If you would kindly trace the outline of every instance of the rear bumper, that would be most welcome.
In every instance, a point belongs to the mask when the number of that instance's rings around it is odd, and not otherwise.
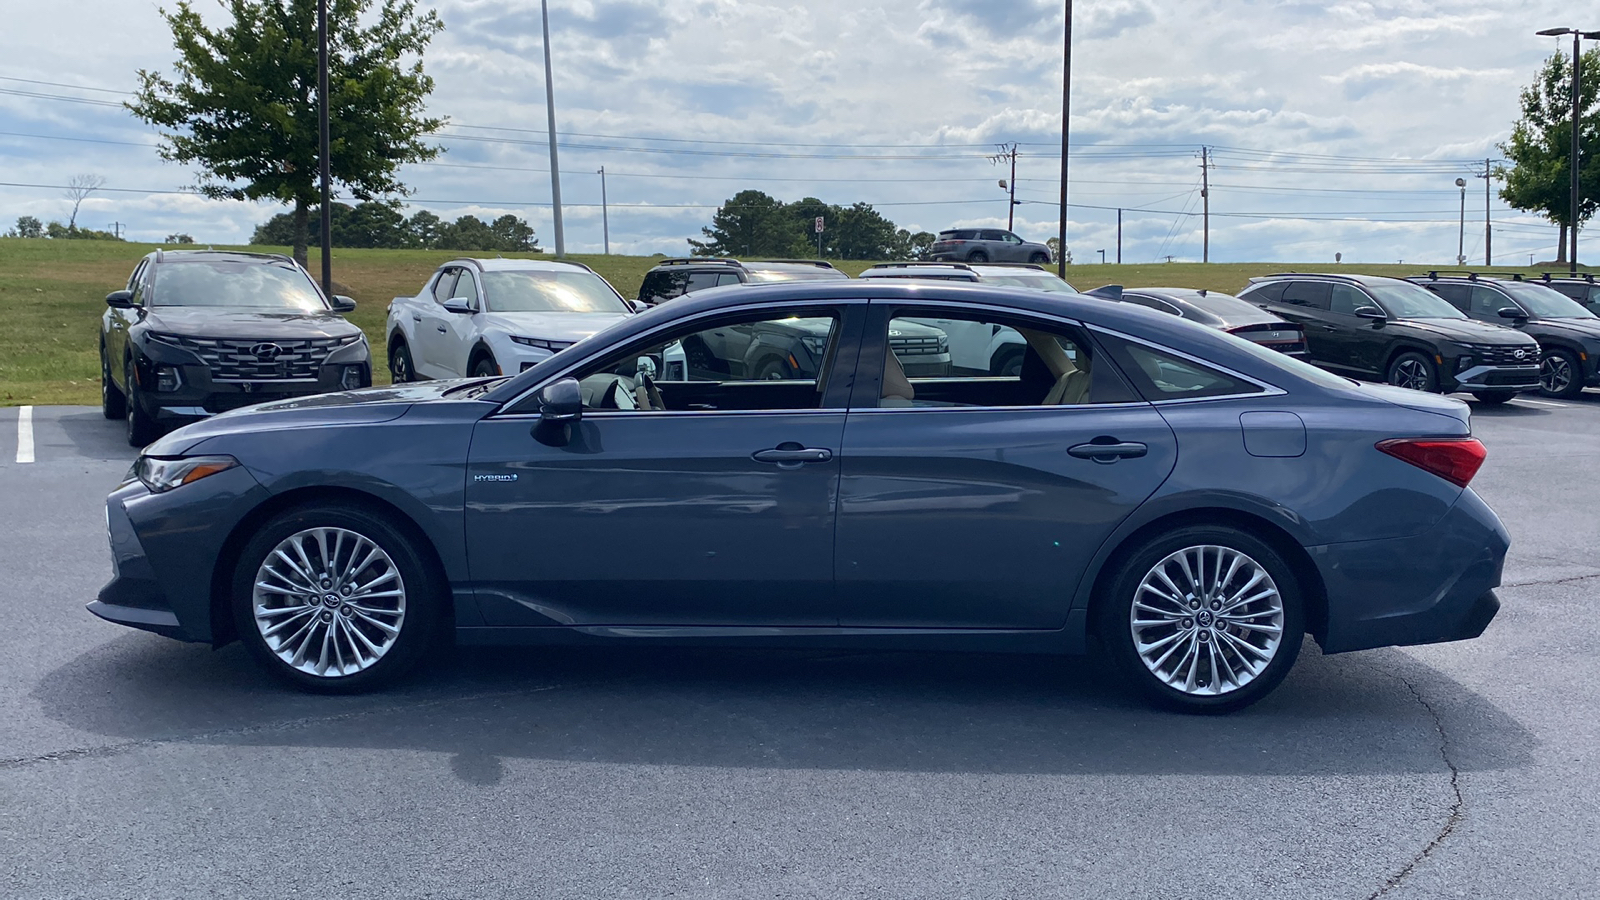
[[[1492,590],[1499,585],[1510,538],[1500,520],[1469,488],[1432,529],[1410,537],[1313,546],[1307,549],[1322,578],[1327,595],[1328,627],[1320,642],[1325,653],[1336,653],[1386,646],[1425,644],[1470,639],[1482,634],[1500,606]]]

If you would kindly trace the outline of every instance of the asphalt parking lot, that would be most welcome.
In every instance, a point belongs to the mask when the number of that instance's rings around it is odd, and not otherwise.
[[[18,409],[0,409],[0,653],[6,677],[0,687],[0,893],[7,897],[349,896],[398,897],[1583,897],[1600,896],[1592,862],[1600,839],[1600,556],[1600,393],[1572,401],[1520,400],[1501,408],[1475,407],[1474,428],[1491,453],[1474,485],[1513,533],[1501,614],[1479,641],[1322,658],[1311,643],[1284,685],[1259,705],[1227,718],[1196,718],[1151,711],[1089,659],[841,653],[496,649],[446,654],[398,691],[362,697],[308,697],[268,682],[237,644],[216,652],[101,623],[82,608],[110,576],[101,502],[135,455],[95,408],[32,408],[30,438]]]

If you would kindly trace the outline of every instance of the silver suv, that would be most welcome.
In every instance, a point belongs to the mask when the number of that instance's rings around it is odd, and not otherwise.
[[[995,229],[980,229],[969,228],[941,231],[932,247],[931,259],[935,261],[986,262],[1021,262],[1045,264],[1052,262],[1050,248],[1044,244],[1025,241],[1010,231]]]

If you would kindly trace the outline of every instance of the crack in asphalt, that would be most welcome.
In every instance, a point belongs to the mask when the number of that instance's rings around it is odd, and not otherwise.
[[[1447,818],[1437,834],[1400,870],[1386,879],[1382,887],[1367,896],[1366,900],[1377,900],[1399,887],[1419,865],[1433,854],[1455,830],[1464,817],[1464,799],[1460,786],[1460,771],[1451,757],[1450,742],[1441,717],[1412,681],[1397,673],[1387,673],[1404,683],[1416,700],[1429,713],[1440,741],[1439,749],[1442,760],[1450,772],[1450,787],[1454,797]]]
[[[39,764],[116,756],[143,748],[166,745],[202,744],[220,739],[283,731],[389,713],[412,711],[441,705],[484,700],[510,696],[535,694],[564,688],[581,687],[610,683],[620,679],[604,679],[595,681],[556,684],[533,688],[522,688],[445,697],[350,711],[328,715],[310,716],[270,723],[234,727],[178,736],[154,737],[96,746],[71,748],[29,756],[0,758],[0,771],[16,770]]]
[[[1600,573],[1591,573],[1591,574],[1571,576],[1544,580],[1534,580],[1518,582],[1507,582],[1501,586],[1511,588],[1529,586],[1554,585],[1572,583],[1596,578],[1600,578]]]

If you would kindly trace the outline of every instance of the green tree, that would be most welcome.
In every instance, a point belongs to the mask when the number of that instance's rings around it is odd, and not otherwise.
[[[858,201],[847,208],[840,209],[836,215],[836,224],[829,226],[831,237],[827,242],[831,247],[835,258],[854,260],[885,259],[901,255],[896,226],[867,204]]]
[[[758,190],[746,190],[738,193],[723,204],[713,216],[711,226],[701,228],[706,241],[688,239],[694,256],[784,256],[794,253],[805,239],[788,205]]]
[[[902,229],[900,233],[904,236],[900,258],[915,259],[925,259],[931,255],[933,245],[937,239],[935,234],[923,231],[908,234]]]
[[[1059,237],[1049,237],[1045,243],[1050,250],[1053,260],[1059,260],[1064,259],[1065,263],[1069,265],[1074,261],[1069,246],[1063,255]],[[930,240],[929,244],[930,250],[932,242]]]
[[[356,248],[403,248],[412,243],[404,215],[397,210],[394,204],[376,201],[366,201],[350,209],[338,226],[333,229],[332,240],[336,246]]]
[[[495,236],[497,243],[496,249],[524,252],[532,251],[540,252],[534,230],[525,220],[510,214],[506,214],[494,220],[489,227]]]
[[[1499,195],[1512,208],[1540,213],[1558,225],[1560,237],[1556,261],[1567,262],[1568,228],[1581,226],[1600,206],[1600,100],[1600,50],[1590,50],[1582,55],[1580,109],[1580,205],[1575,218],[1570,196],[1571,100],[1571,57],[1558,53],[1547,60],[1533,84],[1523,89],[1520,96],[1521,116],[1514,125],[1510,139],[1498,147],[1513,164],[1503,174],[1505,183]]]
[[[172,77],[141,69],[139,91],[127,107],[137,117],[163,130],[160,152],[165,160],[201,167],[197,190],[209,197],[239,199],[270,199],[293,206],[292,245],[295,258],[305,264],[309,211],[318,201],[318,153],[316,0],[224,0],[231,19],[218,29],[207,28],[189,0],[180,0],[175,12],[161,11],[179,52]],[[334,180],[358,200],[410,192],[397,176],[400,165],[434,158],[441,150],[422,141],[447,121],[424,115],[423,104],[434,83],[423,71],[421,55],[443,25],[436,12],[418,13],[414,0],[330,0],[328,8],[330,89],[330,169]]]
[[[164,243],[175,244],[192,244],[196,243],[195,239],[190,235],[186,233],[175,233],[166,236]]]
[[[38,218],[31,216],[21,216],[16,221],[13,236],[24,238],[42,238],[45,234],[43,223]]]
[[[444,224],[439,216],[427,210],[419,210],[411,216],[406,225],[412,245],[423,248],[436,248],[440,232]]]

